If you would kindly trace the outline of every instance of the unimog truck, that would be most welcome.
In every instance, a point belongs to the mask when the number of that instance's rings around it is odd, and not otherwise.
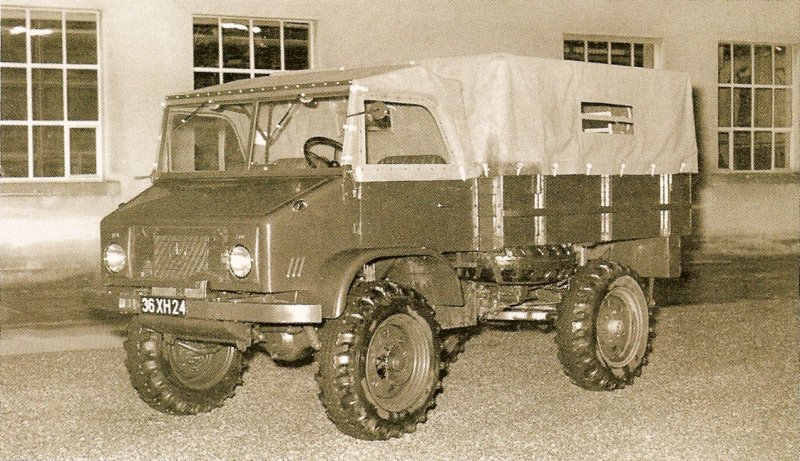
[[[588,390],[612,391],[630,385],[646,365],[652,336],[653,280],[680,275],[680,237],[691,232],[690,174],[698,170],[689,78],[679,73],[504,55],[442,58],[381,67],[297,72],[233,82],[166,97],[159,157],[150,187],[106,217],[101,224],[102,278],[113,310],[131,316],[125,348],[131,382],[143,401],[163,413],[185,415],[206,412],[222,405],[240,383],[247,348],[260,347],[280,364],[317,360],[320,398],[330,420],[345,434],[362,439],[386,439],[413,432],[434,405],[448,361],[454,360],[469,332],[483,323],[533,322],[554,328],[559,360],[568,379]]]

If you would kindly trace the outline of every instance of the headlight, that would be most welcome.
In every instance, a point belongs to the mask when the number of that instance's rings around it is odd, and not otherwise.
[[[108,270],[114,273],[118,273],[123,270],[126,264],[127,258],[125,251],[119,244],[111,244],[105,250],[103,259]]]
[[[228,257],[228,264],[232,274],[239,278],[244,278],[249,274],[252,268],[252,264],[253,260],[251,254],[248,249],[243,246],[239,245],[230,250]]]

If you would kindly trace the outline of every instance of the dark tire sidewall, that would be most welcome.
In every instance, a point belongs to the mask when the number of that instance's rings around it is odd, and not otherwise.
[[[127,339],[125,343],[126,355],[126,364],[132,384],[142,400],[153,408],[168,414],[185,415],[207,412],[222,405],[225,400],[233,396],[236,387],[240,384],[243,367],[243,354],[233,346],[222,345],[227,356],[224,365],[224,369],[216,370],[212,373],[213,380],[198,386],[188,386],[178,375],[169,357],[169,348],[181,346],[168,345],[162,334],[141,325],[134,319],[129,326]]]
[[[557,309],[555,341],[558,347],[558,357],[567,376],[578,386],[592,390],[611,390],[623,388],[633,383],[635,377],[640,375],[643,366],[647,363],[653,322],[641,282],[635,272],[626,266],[611,261],[597,260],[579,268]],[[611,367],[600,350],[598,339],[598,316],[602,303],[614,288],[614,284],[622,280],[626,285],[626,289],[633,291],[642,314],[638,325],[634,325],[638,334],[635,338],[634,350],[636,357],[623,367]]]
[[[436,396],[439,390],[444,363],[441,359],[440,329],[430,306],[415,292],[389,282],[361,283],[351,290],[347,308],[339,318],[328,320],[321,330],[320,335],[322,346],[317,356],[319,367],[317,378],[320,389],[320,397],[329,417],[342,432],[357,438],[368,440],[390,439],[415,430],[418,423],[425,421],[428,410],[433,407]],[[419,393],[410,406],[400,411],[389,411],[377,405],[365,381],[367,373],[367,356],[372,338],[386,320],[396,315],[408,316],[426,330],[426,339],[429,343],[429,372]],[[391,293],[384,297],[375,295],[374,289]]]

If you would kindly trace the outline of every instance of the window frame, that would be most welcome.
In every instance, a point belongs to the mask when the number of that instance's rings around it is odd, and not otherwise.
[[[25,16],[25,29],[31,30],[31,13],[45,12],[59,14],[61,22],[61,63],[34,63],[32,57],[31,33],[25,33],[25,62],[0,62],[2,69],[23,69],[25,73],[26,108],[27,116],[25,120],[0,120],[1,126],[21,126],[27,128],[27,153],[28,167],[27,176],[10,177],[0,176],[0,183],[8,184],[15,183],[71,183],[100,182],[104,181],[104,116],[102,44],[101,26],[102,16],[101,11],[89,9],[34,7],[26,7],[11,5],[2,9],[23,12]],[[70,120],[68,114],[68,95],[67,76],[69,70],[92,70],[96,72],[97,94],[97,119],[92,121],[82,120]],[[64,172],[62,176],[35,176],[34,165],[34,127],[54,127],[63,128]],[[35,120],[33,113],[33,88],[32,73],[38,69],[62,71],[61,82],[62,98],[61,105],[63,118],[59,120]],[[93,15],[96,23],[95,34],[96,64],[72,64],[67,61],[68,46],[67,37],[67,14],[80,14]],[[71,174],[71,129],[90,128],[95,130],[95,174]]]
[[[655,38],[647,37],[624,36],[604,35],[582,34],[568,34],[563,34],[561,44],[561,59],[567,60],[564,55],[564,44],[568,41],[580,41],[584,42],[584,52],[582,61],[573,60],[576,62],[582,62],[591,63],[588,60],[588,42],[607,42],[607,65],[618,65],[611,63],[611,49],[612,43],[625,43],[630,45],[631,53],[631,62],[630,66],[621,65],[619,66],[626,67],[651,68],[646,66],[639,67],[635,66],[634,51],[634,45],[639,44],[652,46],[653,50],[653,69],[659,69],[663,68],[663,63],[661,55],[661,41]]]
[[[798,44],[788,42],[784,43],[729,40],[718,40],[716,44],[717,65],[715,108],[716,126],[714,131],[715,135],[713,142],[715,156],[714,157],[713,169],[716,173],[737,175],[748,174],[791,174],[797,142],[797,115],[799,70],[798,61]],[[775,47],[782,46],[788,47],[787,55],[791,61],[789,66],[792,71],[791,80],[779,86],[774,80],[769,84],[755,82],[755,50],[757,46],[771,46],[772,66],[771,72],[775,72]],[[750,126],[745,127],[735,126],[734,115],[734,92],[738,88],[751,90],[750,113]],[[771,127],[755,127],[756,109],[755,96],[756,89],[769,89],[772,95],[770,108],[772,115]],[[736,45],[750,47],[750,68],[751,74],[750,83],[734,83],[735,62],[733,51]],[[771,166],[767,169],[755,169],[755,132],[767,132],[771,134]],[[750,142],[750,169],[736,169],[734,162],[734,139],[737,132],[749,133]],[[786,89],[791,91],[791,96],[788,100],[790,112],[789,126],[775,127],[775,89]],[[722,45],[728,45],[731,51],[730,68],[730,82],[724,83],[719,81],[720,60],[719,50]],[[720,126],[720,90],[724,88],[729,89],[731,94],[730,111],[730,125]],[[784,133],[788,136],[783,167],[775,167],[775,133]],[[727,132],[728,159],[726,168],[720,167],[720,136]]]
[[[249,16],[213,15],[197,14],[192,16],[193,37],[192,46],[192,66],[193,88],[198,89],[203,87],[196,87],[194,80],[196,73],[217,74],[218,84],[229,83],[224,81],[224,74],[240,74],[252,78],[280,73],[292,72],[297,70],[286,70],[286,41],[285,34],[286,24],[294,23],[307,25],[309,30],[308,39],[308,67],[302,70],[314,69],[316,24],[314,20],[300,19],[255,17]],[[272,22],[279,23],[280,56],[281,64],[280,69],[256,69],[255,64],[255,51],[253,25],[254,21]],[[249,64],[247,68],[233,68],[224,66],[224,58],[223,29],[222,25],[225,20],[238,21],[236,20],[248,20],[248,42]],[[194,66],[194,28],[197,19],[216,20],[217,26],[217,67]]]
[[[358,183],[371,182],[383,182],[453,180],[464,180],[468,173],[464,165],[460,165],[456,159],[454,141],[447,136],[443,127],[442,122],[446,117],[438,103],[427,95],[417,93],[374,91],[360,91],[350,95],[356,110],[350,125],[355,127],[357,148],[355,154],[350,163],[354,168],[354,178]],[[382,101],[388,104],[397,103],[416,105],[427,109],[433,118],[448,154],[447,163],[443,164],[391,164],[367,163],[365,109],[365,101]]]

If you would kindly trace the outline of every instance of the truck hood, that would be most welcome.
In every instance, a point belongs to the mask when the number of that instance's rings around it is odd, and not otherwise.
[[[121,205],[108,219],[130,224],[137,223],[152,223],[164,220],[176,225],[182,220],[202,218],[255,218],[264,216],[294,200],[307,192],[333,180],[332,177],[263,177],[230,179],[223,181],[161,180],[130,201]]]

